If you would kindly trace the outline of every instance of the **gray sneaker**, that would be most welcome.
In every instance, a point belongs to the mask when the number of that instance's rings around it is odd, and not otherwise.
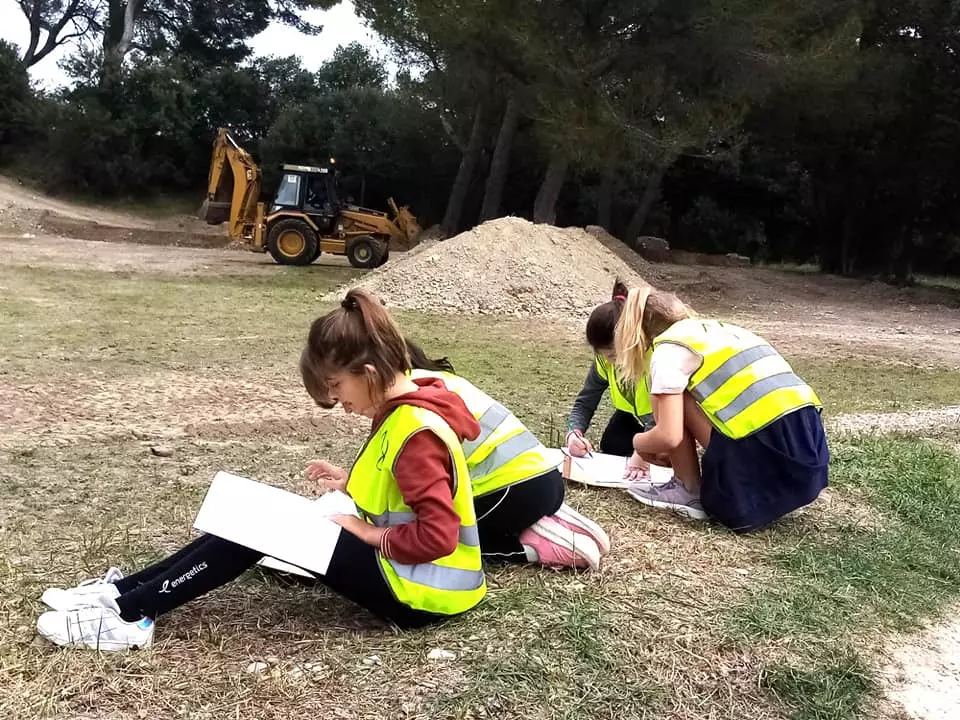
[[[640,480],[636,480],[631,483],[629,487],[629,491],[641,491],[646,492],[653,488],[661,487],[674,481],[674,477],[671,473],[667,478],[660,477],[654,478],[650,477]]]
[[[653,486],[648,482],[639,482],[632,485],[627,491],[635,500],[655,508],[672,510],[693,519],[705,520],[708,516],[703,510],[699,495],[689,492],[678,479],[674,478],[662,485]]]

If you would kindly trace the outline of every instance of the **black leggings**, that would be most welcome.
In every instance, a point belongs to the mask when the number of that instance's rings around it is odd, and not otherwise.
[[[615,410],[608,423],[601,437],[599,449],[601,453],[628,457],[633,454],[633,438],[636,434],[645,431],[642,425],[632,413],[619,410]]]
[[[121,594],[117,601],[122,617],[128,621],[135,621],[144,616],[154,618],[232,581],[259,562],[263,554],[212,535],[203,535],[169,557],[116,583]],[[316,577],[326,586],[381,618],[402,628],[416,628],[443,620],[444,616],[413,609],[397,601],[382,574],[376,550],[345,530],[340,535],[326,575]]]
[[[496,560],[526,562],[526,554],[519,539],[521,533],[543,517],[554,514],[563,503],[565,490],[564,479],[558,469],[475,499],[475,507],[482,554],[486,560]]]

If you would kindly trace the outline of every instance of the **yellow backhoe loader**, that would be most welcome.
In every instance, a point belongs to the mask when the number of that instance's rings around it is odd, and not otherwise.
[[[251,155],[240,146],[226,129],[220,128],[214,143],[206,196],[198,215],[211,226],[229,222],[229,235],[233,240],[247,244],[254,251],[269,252],[277,263],[291,265],[307,265],[316,260],[322,252],[346,256],[353,267],[374,268],[386,262],[390,249],[405,250],[416,244],[420,229],[415,216],[405,207],[398,207],[391,197],[388,203],[393,217],[386,213],[340,202],[335,175],[330,168],[285,164],[277,193],[269,207],[260,201],[261,172]]]

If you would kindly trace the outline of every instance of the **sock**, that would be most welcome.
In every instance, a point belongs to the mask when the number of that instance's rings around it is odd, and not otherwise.
[[[680,478],[675,476],[680,485],[690,494],[695,497],[699,497],[700,491],[699,483],[694,483],[690,481],[686,481]]]
[[[139,585],[138,581],[132,577],[124,577],[115,582],[114,584],[121,596],[122,595],[134,589]]]
[[[119,596],[115,601],[120,611],[120,616],[123,621],[135,623],[139,621],[145,617],[129,596]]]

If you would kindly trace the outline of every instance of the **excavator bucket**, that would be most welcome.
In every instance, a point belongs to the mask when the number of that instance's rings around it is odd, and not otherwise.
[[[229,220],[231,204],[230,202],[216,202],[205,198],[197,214],[199,218],[208,224],[213,225],[219,225]]]
[[[402,207],[398,207],[393,198],[388,198],[388,204],[394,215],[394,222],[405,237],[407,247],[411,248],[417,244],[421,229],[416,218],[409,210],[406,206]]]

